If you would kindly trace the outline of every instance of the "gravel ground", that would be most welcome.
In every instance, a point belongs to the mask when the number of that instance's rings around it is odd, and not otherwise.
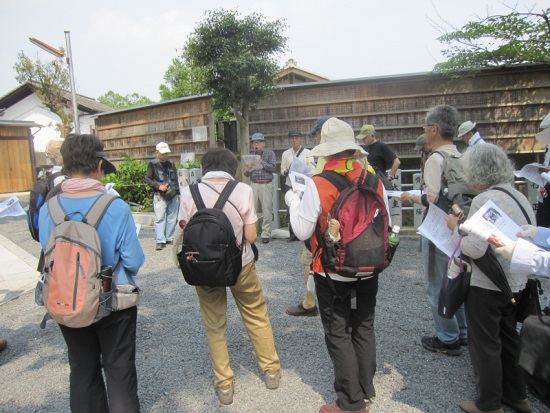
[[[280,389],[273,391],[267,390],[233,300],[229,300],[227,333],[232,367],[235,372],[236,385],[234,403],[228,406],[220,406],[213,390],[211,367],[194,289],[184,283],[181,273],[173,264],[167,249],[156,253],[153,228],[143,226],[140,237],[147,258],[137,280],[143,291],[138,318],[137,341],[137,362],[142,412],[232,412],[253,413],[268,412],[315,413],[324,402],[334,402],[333,372],[324,342],[320,317],[293,318],[285,314],[284,309],[302,300],[304,289],[299,261],[302,243],[274,240],[268,244],[259,244],[260,254],[258,269],[267,299],[277,347],[284,371]],[[418,239],[402,239],[393,263],[380,277],[376,322],[378,371],[375,377],[377,396],[371,412],[376,413],[421,412],[460,412],[458,402],[474,397],[474,380],[467,349],[459,358],[426,352],[420,345],[420,336],[433,334],[433,322],[427,306],[423,284],[421,256],[418,250]],[[38,328],[45,310],[35,305],[33,293],[28,293],[0,307],[0,336],[9,339],[9,348],[0,354],[0,412],[68,412],[68,388],[69,370],[65,345],[59,330],[51,321],[44,331]],[[38,254],[39,245],[30,238],[24,217],[0,219],[0,234],[32,254]],[[549,411],[531,398],[534,412]],[[29,199],[23,194],[17,194],[25,208]],[[545,292],[550,291],[550,283],[544,279]]]

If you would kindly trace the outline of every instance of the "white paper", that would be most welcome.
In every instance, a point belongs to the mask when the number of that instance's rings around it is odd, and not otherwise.
[[[507,245],[518,239],[516,234],[522,231],[521,227],[511,220],[507,214],[498,207],[493,201],[489,200],[471,217],[462,224],[460,228],[465,232],[472,235],[477,236],[487,242],[489,237],[494,236]]]
[[[243,154],[242,159],[246,166],[250,168],[249,170],[262,169],[260,162],[256,159],[256,155],[244,155]]]
[[[0,218],[5,217],[11,216],[15,217],[16,216],[25,215],[25,212],[21,206],[17,197],[13,196],[8,199],[0,203]]]
[[[289,178],[291,182],[292,190],[296,192],[296,191],[300,191],[303,192],[307,183],[312,179],[307,176],[303,174],[291,171],[289,173]]]
[[[455,244],[452,237],[453,231],[448,228],[446,221],[447,214],[433,203],[431,203],[428,209],[428,212],[421,226],[418,228],[418,232],[423,236],[429,239],[438,248],[448,256],[451,256],[455,248]],[[459,256],[458,250],[455,256]]]
[[[136,234],[139,238],[139,235],[141,227],[142,224],[135,224]]]
[[[531,163],[526,165],[519,171],[514,171],[515,177],[521,177],[525,178],[534,183],[540,186],[544,186],[546,182],[541,176],[540,170],[545,168],[544,165],[536,163]]]
[[[295,156],[294,156],[288,171],[294,172],[305,175],[306,176],[310,178],[315,174],[315,170],[311,166],[307,164],[303,161]]]
[[[420,196],[423,194],[422,190],[417,190],[413,189],[413,190],[404,191],[396,190],[386,190],[387,196],[388,197],[395,197],[399,198],[402,194],[406,192],[410,194],[412,197],[412,195],[416,195]]]

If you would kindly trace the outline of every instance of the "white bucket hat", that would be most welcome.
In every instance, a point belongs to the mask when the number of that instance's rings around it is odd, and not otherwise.
[[[476,122],[466,121],[459,126],[458,133],[458,137],[460,138],[464,135],[469,132],[476,127]]]
[[[358,150],[365,155],[366,153],[356,142],[352,127],[348,123],[336,118],[329,118],[323,125],[321,131],[321,136],[319,145],[315,146],[310,153],[311,156],[322,157],[336,154],[348,150]]]

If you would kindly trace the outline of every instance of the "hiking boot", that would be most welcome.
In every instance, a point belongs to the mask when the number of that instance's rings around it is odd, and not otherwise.
[[[294,316],[317,316],[318,314],[318,308],[316,305],[313,307],[308,309],[304,308],[302,303],[299,304],[299,305],[286,308],[285,312],[289,315]]]
[[[275,374],[270,374],[266,372],[265,375],[265,384],[267,389],[272,390],[278,389],[282,375],[282,371],[280,370]]]
[[[460,345],[459,340],[452,344],[446,344],[441,342],[437,336],[432,337],[426,336],[421,339],[422,346],[427,350],[433,352],[442,353],[451,356],[457,356],[461,355],[462,351]]]
[[[336,402],[333,403],[324,405],[320,408],[319,413],[367,413],[369,412],[369,408],[367,407],[363,409],[354,411],[347,411],[342,410],[337,406]]]
[[[161,243],[157,243],[156,246],[156,251],[162,250],[164,248],[165,244]]]
[[[510,400],[506,398],[502,398],[501,403],[511,408],[515,411],[519,413],[530,413],[531,411],[531,407],[530,403],[527,399],[521,400]]]
[[[216,387],[216,394],[219,400],[222,405],[228,405],[233,403],[234,390],[234,386],[233,381],[229,386],[229,387],[224,388]]]
[[[467,413],[504,413],[503,409],[501,408],[500,408],[496,410],[485,411],[481,410],[478,408],[473,400],[470,400],[466,401],[461,401],[459,404],[460,409]]]

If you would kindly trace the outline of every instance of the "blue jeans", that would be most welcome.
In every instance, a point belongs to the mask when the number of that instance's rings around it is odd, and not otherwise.
[[[179,196],[176,196],[167,203],[162,196],[158,197],[159,193],[155,192],[153,196],[153,204],[155,217],[154,224],[156,243],[160,243],[173,242],[179,204]]]
[[[465,314],[464,305],[463,304],[452,319],[447,319],[439,316],[438,311],[439,294],[442,282],[447,273],[447,266],[449,258],[425,237],[421,237],[425,282],[427,293],[428,303],[433,315],[436,333],[439,340],[446,344],[452,344],[460,338],[467,338],[467,324]]]

